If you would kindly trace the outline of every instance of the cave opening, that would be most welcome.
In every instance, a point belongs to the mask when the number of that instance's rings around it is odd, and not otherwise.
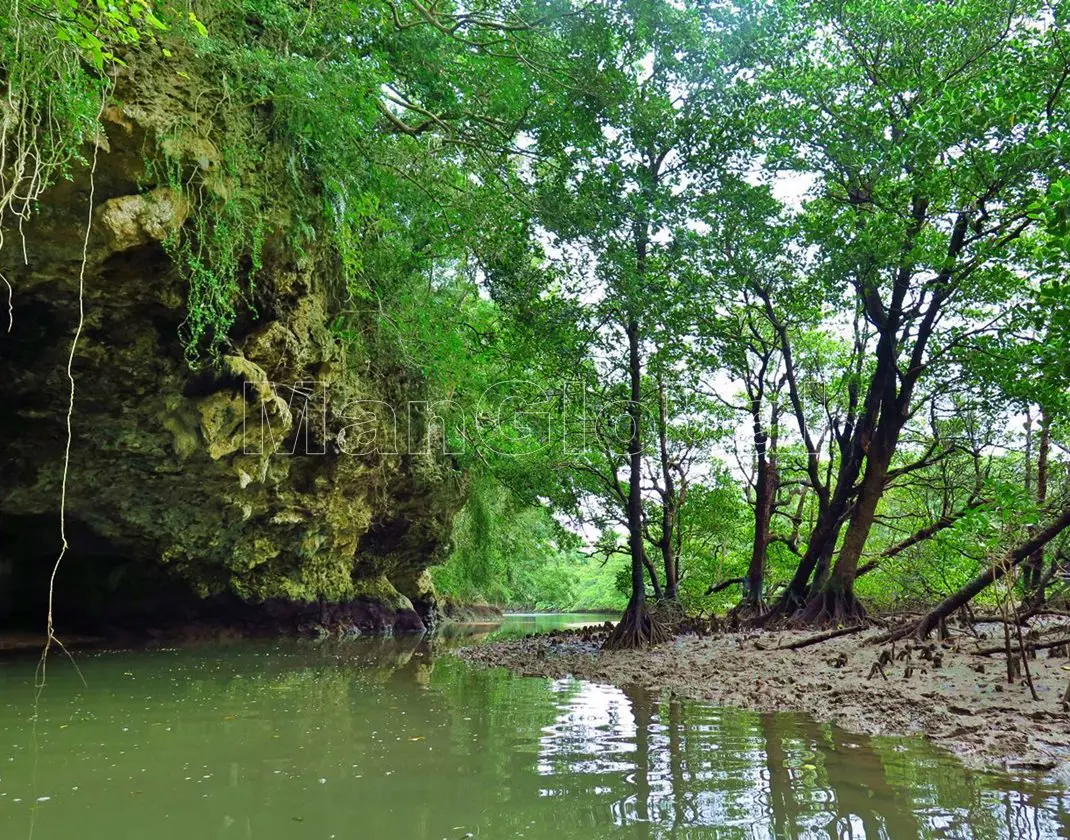
[[[68,517],[66,528],[69,547],[56,576],[53,604],[54,625],[61,639],[64,632],[102,634],[139,630],[187,619],[197,602],[193,593],[186,583],[168,574],[164,568],[109,541],[80,519]],[[53,515],[11,516],[0,515],[0,630],[41,631],[46,625],[50,579],[61,547],[58,514]]]

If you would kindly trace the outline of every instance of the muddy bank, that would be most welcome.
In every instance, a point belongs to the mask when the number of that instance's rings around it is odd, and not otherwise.
[[[653,650],[641,652],[601,652],[605,630],[584,630],[496,642],[465,648],[457,654],[471,663],[504,667],[524,675],[554,677],[569,675],[593,681],[665,690],[718,705],[765,711],[800,711],[850,730],[868,734],[923,735],[953,752],[971,766],[1010,770],[1053,772],[1070,781],[1070,717],[1060,703],[1070,677],[1070,661],[1063,650],[1039,650],[1029,663],[1039,700],[1034,702],[1024,681],[1008,684],[1004,657],[978,655],[975,649],[1000,644],[1003,632],[992,625],[981,632],[986,638],[958,637],[946,643],[866,645],[879,631],[866,631],[797,650],[781,648],[815,634],[795,631],[726,634],[711,637],[681,636]],[[883,650],[894,658],[879,672],[870,675]]]

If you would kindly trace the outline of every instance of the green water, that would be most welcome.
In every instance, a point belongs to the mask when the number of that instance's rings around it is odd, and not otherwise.
[[[34,734],[32,658],[0,661],[0,838],[60,839],[341,838],[395,840],[651,838],[757,838],[1070,837],[1070,795],[1036,781],[974,774],[924,742],[855,736],[794,716],[725,710],[570,680],[548,681],[471,668],[445,652],[451,641],[383,640],[341,644],[243,643],[171,650],[81,653],[76,657],[87,686],[59,655],[52,657]]]
[[[506,638],[530,635],[556,629],[572,629],[592,625],[603,625],[607,620],[615,622],[618,616],[595,613],[552,614],[540,613],[511,613],[506,616],[505,620],[489,632],[487,638],[491,639]]]

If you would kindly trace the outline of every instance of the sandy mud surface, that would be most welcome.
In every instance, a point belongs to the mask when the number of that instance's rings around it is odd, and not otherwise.
[[[960,756],[970,766],[1011,770],[1052,772],[1070,782],[1070,717],[1062,702],[1070,677],[1070,661],[1064,648],[1040,649],[1028,663],[1039,699],[1034,701],[1023,678],[1009,684],[1005,655],[978,655],[977,650],[1002,645],[1003,631],[1000,625],[980,625],[978,637],[964,634],[944,642],[868,644],[880,631],[864,631],[793,651],[782,647],[818,634],[804,631],[729,633],[707,637],[681,636],[652,650],[637,652],[601,652],[600,645],[606,631],[589,629],[482,644],[457,652],[465,660],[487,666],[501,666],[523,675],[554,677],[569,676],[621,686],[638,685],[716,704],[762,711],[801,711],[849,730],[871,734],[923,735]],[[1054,628],[1039,640],[1040,644],[1070,635]],[[884,652],[882,673],[874,668]]]

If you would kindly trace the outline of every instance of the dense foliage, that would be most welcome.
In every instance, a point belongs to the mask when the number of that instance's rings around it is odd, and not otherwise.
[[[936,602],[1057,520],[1067,506],[1067,295],[1070,37],[1065,2],[874,0],[723,4],[648,0],[310,3],[281,0],[204,0],[186,5],[41,0],[3,3],[4,113],[1,214],[9,224],[33,212],[39,196],[80,162],[110,96],[137,84],[139,67],[163,65],[196,92],[197,116],[175,115],[173,137],[160,137],[146,167],[189,198],[194,212],[166,246],[190,288],[182,337],[192,366],[213,363],[238,317],[256,317],[264,241],[283,236],[293,253],[330,253],[337,272],[333,330],[355,366],[374,348],[414,399],[439,400],[445,443],[472,475],[469,502],[455,525],[453,554],[434,579],[451,598],[542,608],[629,607],[636,642],[658,637],[645,615],[647,595],[701,609],[828,624],[864,618],[866,607]],[[986,598],[1036,604],[1066,588],[1066,559],[1059,529]],[[188,148],[199,133],[218,151],[218,166],[190,167]]]

